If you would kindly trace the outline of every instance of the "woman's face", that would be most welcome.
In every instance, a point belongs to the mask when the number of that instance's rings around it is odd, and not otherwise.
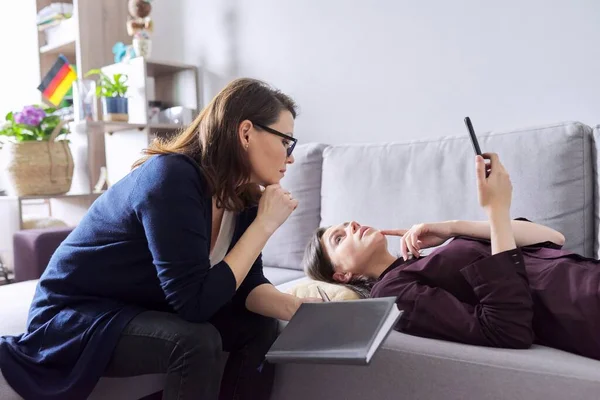
[[[340,282],[346,282],[350,281],[353,275],[366,275],[370,260],[375,258],[373,256],[387,250],[387,241],[384,235],[378,230],[367,226],[362,226],[355,222],[349,222],[335,226],[329,227],[324,233],[321,240],[323,248],[335,268],[334,279]]]
[[[265,186],[273,184],[278,184],[283,177],[286,171],[287,164],[291,164],[295,161],[293,155],[287,157],[287,147],[291,144],[289,140],[263,130],[254,126],[250,122],[250,127],[246,137],[247,150],[252,170],[251,175],[252,182]],[[281,112],[278,121],[267,127],[287,135],[293,137],[294,133],[294,119],[292,114],[286,110]]]

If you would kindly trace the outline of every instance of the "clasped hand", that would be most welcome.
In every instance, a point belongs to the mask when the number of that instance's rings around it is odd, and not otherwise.
[[[414,255],[416,258],[420,258],[420,250],[441,245],[447,240],[452,237],[452,222],[440,222],[438,223],[422,223],[414,225],[409,229],[383,230],[380,232],[387,236],[399,236],[402,238],[401,243],[401,254],[404,260],[409,259],[409,253]]]

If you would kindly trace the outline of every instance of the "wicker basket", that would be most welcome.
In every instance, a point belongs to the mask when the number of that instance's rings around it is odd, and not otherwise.
[[[67,121],[62,121],[54,130],[48,141],[36,141],[5,144],[0,155],[0,161],[5,174],[8,194],[17,196],[52,195],[65,194],[70,190],[72,181],[74,167],[72,155],[67,141],[54,141]]]

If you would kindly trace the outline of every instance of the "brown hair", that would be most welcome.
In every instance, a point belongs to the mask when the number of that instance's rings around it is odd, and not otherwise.
[[[370,297],[370,292],[375,282],[375,279],[364,277],[354,277],[350,282],[346,284],[336,281],[333,277],[335,271],[334,266],[327,254],[323,246],[322,239],[323,235],[328,228],[322,227],[316,230],[310,240],[306,247],[302,264],[305,272],[311,279],[345,286],[355,292],[362,298],[366,298]]]
[[[282,111],[289,111],[295,119],[297,112],[295,103],[290,97],[259,80],[247,78],[240,78],[231,82],[215,96],[209,104],[203,109],[190,126],[174,137],[167,139],[156,139],[143,152],[144,156],[133,164],[133,168],[140,166],[152,156],[157,155],[178,153],[187,155],[195,160],[201,168],[208,183],[211,195],[217,198],[217,206],[232,211],[240,211],[249,206],[256,204],[260,193],[258,186],[248,184],[251,171],[251,166],[239,140],[238,131],[240,123],[246,120],[267,126],[277,122]]]

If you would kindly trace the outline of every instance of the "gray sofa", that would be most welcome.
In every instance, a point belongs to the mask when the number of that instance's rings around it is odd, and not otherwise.
[[[450,219],[485,219],[478,206],[475,188],[473,151],[466,134],[432,140],[397,143],[338,145],[307,144],[296,148],[296,160],[282,184],[293,192],[301,205],[269,242],[263,253],[266,275],[283,291],[305,279],[299,266],[305,244],[315,228],[352,219],[379,228],[408,227],[414,223]],[[273,400],[362,399],[566,399],[597,399],[600,395],[600,362],[540,346],[525,350],[509,350],[477,347],[415,337],[393,331],[368,367],[321,365],[277,365]],[[567,238],[566,248],[588,256],[598,256],[599,244],[598,167],[596,145],[600,132],[580,123],[563,123],[529,129],[479,135],[483,151],[498,152],[511,175],[514,188],[512,217],[522,216],[560,230]],[[25,326],[28,305],[35,287],[35,280],[0,287],[0,335],[21,332]],[[136,399],[160,390],[163,376],[150,375],[125,379],[102,379],[91,399]],[[16,399],[9,389],[0,376],[0,399]],[[390,240],[390,249],[399,250],[399,240]]]

